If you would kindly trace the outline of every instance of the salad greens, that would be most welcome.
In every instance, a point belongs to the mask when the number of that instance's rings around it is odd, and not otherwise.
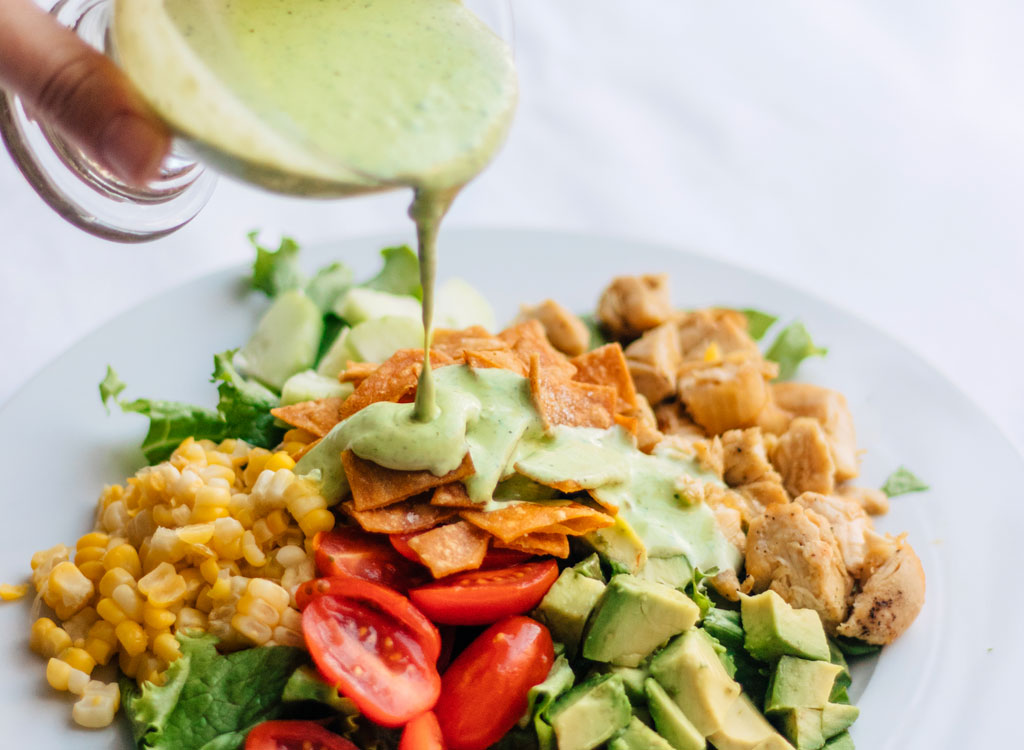
[[[787,380],[793,376],[801,362],[811,356],[824,356],[828,352],[827,348],[816,346],[803,323],[798,321],[790,324],[779,333],[765,355],[766,358],[779,363],[779,372],[778,379]]]
[[[253,288],[262,291],[269,297],[273,297],[283,291],[302,287],[306,281],[298,265],[299,245],[291,238],[282,238],[278,249],[274,251],[261,245],[258,240],[258,232],[254,231],[246,235],[256,251],[256,257],[253,268],[251,282]]]
[[[888,477],[881,488],[884,493],[891,498],[899,495],[928,490],[930,486],[915,475],[905,467],[900,466]]]
[[[420,284],[419,262],[415,252],[407,245],[382,248],[381,253],[385,265],[378,274],[363,285],[367,288],[392,294],[413,296],[418,300],[422,300],[422,288]]]
[[[747,319],[748,333],[755,341],[761,340],[767,332],[774,324],[778,320],[777,316],[761,311],[755,309],[748,308],[740,310]]]

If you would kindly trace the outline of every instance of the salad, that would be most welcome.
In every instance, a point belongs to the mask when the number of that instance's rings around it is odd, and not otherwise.
[[[518,318],[499,330],[485,297],[458,279],[438,287],[430,356],[440,414],[428,423],[410,419],[424,361],[418,259],[408,247],[385,248],[381,272],[362,283],[340,262],[304,275],[294,241],[265,249],[253,239],[257,255],[250,281],[270,302],[248,343],[214,356],[215,408],[124,395],[127,389],[111,367],[99,385],[103,402],[150,419],[141,449],[149,465],[100,493],[96,527],[74,543],[39,551],[31,560],[35,604],[29,645],[46,660],[45,681],[73,697],[72,718],[83,727],[107,727],[121,710],[140,748],[273,748],[483,750],[490,747],[559,750],[849,748],[858,709],[850,704],[848,659],[875,652],[908,630],[924,603],[924,573],[907,539],[874,532],[872,516],[887,512],[889,496],[928,488],[902,467],[879,489],[856,486],[858,452],[852,419],[841,393],[789,380],[805,357],[825,355],[800,322],[781,327],[763,353],[759,341],[780,325],[773,316],[755,310],[676,310],[664,275],[616,277],[601,294],[594,315],[577,316],[553,300],[523,306]],[[28,585],[0,590],[10,600],[27,592]]]

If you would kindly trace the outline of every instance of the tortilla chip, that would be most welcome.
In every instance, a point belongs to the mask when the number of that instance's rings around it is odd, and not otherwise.
[[[371,375],[381,366],[377,363],[348,361],[345,368],[340,372],[338,378],[341,383],[350,382],[358,384]]]
[[[463,360],[465,351],[469,350],[480,351],[489,351],[506,350],[510,348],[506,342],[495,336],[481,326],[476,325],[463,329],[437,329],[432,332],[431,346],[432,350],[442,352],[455,360]]]
[[[507,342],[525,365],[529,366],[532,356],[537,355],[542,369],[555,371],[561,378],[571,378],[575,373],[576,369],[565,356],[552,345],[546,336],[543,326],[538,320],[531,319],[510,327],[499,334],[499,338]]]
[[[333,397],[293,404],[288,406],[271,409],[271,414],[290,425],[305,430],[319,438],[324,436],[337,424],[342,420],[342,404],[347,400],[339,397]]]
[[[358,511],[351,501],[342,504],[341,509],[354,519],[365,531],[377,533],[393,534],[423,531],[433,528],[456,515],[457,509],[436,507],[423,499],[415,498],[374,510]]]
[[[610,386],[597,385],[564,379],[555,372],[542,366],[539,356],[535,354],[531,356],[529,376],[531,392],[535,406],[548,430],[558,425],[606,429],[614,423],[613,417],[617,398],[615,389]]]
[[[493,350],[485,351],[467,350],[463,352],[465,363],[472,368],[481,369],[489,368],[510,370],[525,377],[528,373],[528,368],[516,354],[509,350]]]
[[[561,558],[567,558],[570,551],[568,538],[565,534],[551,533],[531,533],[506,543],[496,539],[492,542],[494,547],[516,550],[535,555],[550,555]]]
[[[362,381],[356,389],[343,403],[340,410],[341,419],[346,418],[373,403],[383,401],[396,402],[416,387],[423,362],[423,354],[421,349],[404,349],[398,351]],[[440,367],[452,363],[451,358],[441,352],[431,351],[431,362],[434,367]]]
[[[478,569],[483,561],[489,545],[490,535],[465,521],[459,521],[454,523],[438,527],[408,539],[408,544],[430,570],[436,579],[461,571]]]
[[[638,435],[639,424],[636,417],[625,415],[617,412],[613,417],[616,424],[622,427],[628,432],[634,436]]]
[[[460,482],[453,483],[441,486],[436,489],[430,501],[432,505],[448,508],[464,508],[471,509],[478,508],[479,504],[470,499],[464,485]]]
[[[471,456],[467,453],[459,467],[439,478],[429,471],[403,471],[386,468],[356,456],[350,449],[341,453],[341,462],[352,493],[352,503],[355,510],[362,511],[385,507],[425,492],[433,488],[460,480],[472,474],[474,470]]]
[[[318,445],[322,438],[319,438],[307,444],[302,447],[302,448],[292,455],[292,459],[297,462],[317,445]]]
[[[573,358],[571,362],[577,370],[573,380],[599,385],[606,385],[615,388],[620,404],[624,402],[628,407],[619,411],[628,411],[637,405],[637,392],[629,371],[621,345],[617,342],[608,344]]]
[[[531,503],[522,503],[491,511],[465,510],[459,512],[462,518],[487,531],[503,542],[509,542],[530,533],[547,532],[581,535],[614,523],[612,518],[601,512],[577,503],[570,502],[558,505]]]

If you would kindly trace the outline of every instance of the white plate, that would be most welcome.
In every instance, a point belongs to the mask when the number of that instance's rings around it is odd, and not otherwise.
[[[1024,524],[1021,502],[1015,497],[1024,485],[1024,460],[964,394],[901,344],[826,302],[774,280],[700,256],[631,241],[527,231],[457,231],[442,235],[440,278],[463,275],[491,298],[501,321],[512,317],[519,302],[554,297],[577,311],[592,309],[604,284],[615,273],[670,272],[676,305],[688,307],[716,304],[758,308],[805,321],[816,339],[830,347],[828,358],[808,360],[799,376],[843,391],[850,402],[864,454],[861,482],[877,487],[898,464],[906,464],[932,485],[932,491],[897,498],[877,526],[891,532],[907,531],[928,573],[927,604],[911,631],[855,676],[854,693],[863,712],[853,732],[859,749],[1006,747],[1019,732],[1019,719],[1011,707],[1024,663],[1020,632],[1024,606],[1016,590],[1015,543]],[[243,344],[265,302],[245,292],[242,268],[210,276],[157,297],[103,326],[42,370],[0,410],[0,455],[3,465],[0,495],[8,522],[0,559],[0,581],[15,582],[25,579],[31,553],[59,542],[70,544],[92,526],[94,503],[104,483],[119,482],[142,463],[137,447],[146,421],[133,415],[105,415],[96,386],[111,362],[128,385],[126,397],[147,396],[214,404],[216,393],[208,380],[214,353]],[[0,722],[3,747],[74,748],[131,746],[126,732],[79,730],[71,724],[68,696],[54,694],[44,680],[44,661],[27,650],[30,604],[30,599],[0,607]],[[406,237],[377,237],[306,250],[304,261],[309,268],[340,258],[367,275],[378,265],[377,248]]]

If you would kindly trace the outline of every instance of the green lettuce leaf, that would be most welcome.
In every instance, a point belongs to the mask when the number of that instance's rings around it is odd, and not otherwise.
[[[870,644],[855,638],[851,638],[842,636],[836,636],[833,640],[843,655],[850,657],[856,657],[874,654],[880,651],[882,647],[880,645]]]
[[[308,657],[301,649],[280,646],[253,648],[220,656],[215,647],[217,639],[209,634],[192,637],[179,636],[183,655],[167,669],[165,685],[157,687],[147,683],[140,689],[132,680],[122,680],[122,702],[140,750],[237,750],[243,746],[247,732],[258,723],[280,715],[282,692],[290,676]]]
[[[106,407],[108,414],[110,413],[109,403],[112,399],[116,402],[120,394],[126,387],[112,367],[108,363],[106,374],[102,381],[98,384],[102,403]]]
[[[692,569],[692,578],[690,583],[686,587],[686,593],[698,606],[700,610],[701,619],[713,608],[713,602],[706,593],[707,583],[707,579],[715,576],[718,572],[718,567],[712,568],[707,571],[702,571],[695,567]]]
[[[198,440],[207,439],[218,441],[225,437],[225,423],[215,410],[179,402],[147,399],[138,399],[133,401],[119,401],[121,408],[124,412],[134,412],[149,418],[149,428],[141,446],[147,461],[151,464],[166,460],[184,439],[190,436]]]
[[[767,359],[777,362],[779,366],[778,380],[787,380],[793,376],[802,361],[811,356],[823,356],[827,354],[827,348],[816,346],[805,326],[800,322],[793,322],[780,332],[765,355]]]
[[[232,361],[235,350],[215,355],[212,381],[221,380],[218,386],[219,399],[218,412],[225,424],[224,435],[241,439],[253,445],[268,448],[278,444],[285,431],[277,425],[275,417],[269,411],[279,405],[279,398],[267,388],[255,381],[242,377],[234,367]]]
[[[253,267],[251,281],[252,287],[272,297],[286,290],[302,287],[306,282],[298,263],[299,245],[291,238],[282,238],[278,249],[274,251],[261,245],[258,240],[258,232],[254,231],[246,235],[256,251],[256,257]]]
[[[420,283],[419,264],[416,253],[407,245],[383,248],[381,252],[384,262],[382,270],[374,277],[361,286],[398,295],[410,295],[422,301],[422,288]]]
[[[759,340],[763,338],[765,334],[778,319],[778,317],[755,309],[748,308],[740,310],[746,318],[749,335],[755,340]]]
[[[928,490],[929,486],[905,467],[900,466],[887,478],[881,489],[890,497],[894,497],[899,495]]]
[[[306,287],[305,292],[325,314],[331,311],[336,303],[354,284],[354,275],[352,269],[342,263],[336,262],[322,268],[315,274]]]

